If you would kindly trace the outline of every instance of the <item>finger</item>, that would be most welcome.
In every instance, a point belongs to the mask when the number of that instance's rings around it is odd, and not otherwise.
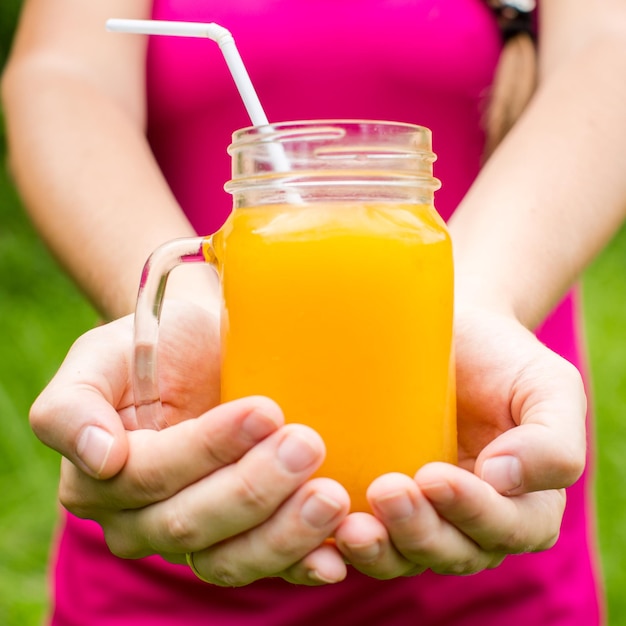
[[[60,453],[90,475],[98,478],[105,479],[117,474],[126,460],[128,451],[125,429],[115,408],[121,403],[130,401],[128,382],[129,347],[132,343],[132,322],[130,318],[124,318],[106,326],[88,332],[75,342],[54,378],[35,401],[30,412],[30,423],[37,437],[45,444]]]
[[[515,496],[502,496],[494,488],[471,473],[452,466],[440,463],[434,463],[423,467],[416,475],[416,483],[422,492],[441,516],[484,550],[494,553],[518,553],[542,550],[551,547],[557,540],[565,506],[565,490],[551,490]]]
[[[569,363],[537,343],[538,354],[534,361],[528,364],[518,377],[512,397],[511,410],[518,420],[520,425],[503,433],[487,446],[477,458],[475,473],[501,493],[511,495],[569,486],[579,478],[584,468],[586,455],[586,433],[585,429],[586,399],[582,380],[578,371]]]
[[[343,581],[347,575],[347,566],[341,554],[333,544],[326,542],[316,548],[302,559],[281,573],[281,578],[295,584],[314,586],[333,584]]]
[[[334,481],[320,478],[308,482],[286,501],[279,511],[265,523],[245,533],[205,550],[194,552],[193,559],[196,572],[209,582],[224,586],[242,586],[264,577],[280,576],[294,583],[312,585],[337,582],[346,576],[346,567],[338,551],[331,545],[321,545],[347,514],[350,506],[349,497],[344,488]]]
[[[411,562],[396,550],[383,523],[371,514],[357,512],[349,515],[339,527],[335,534],[336,545],[349,563],[356,569],[374,578],[383,579],[388,579],[404,575],[415,568],[415,564]],[[424,571],[425,567],[421,567],[419,571]]]
[[[94,516],[94,509],[122,510],[139,508],[168,498],[187,486],[238,460],[257,443],[277,430],[284,422],[282,411],[273,401],[262,397],[250,397],[223,404],[211,410],[199,418],[183,422],[162,431],[143,430],[127,433],[131,447],[126,465],[118,475],[107,481],[98,481],[68,465],[64,464],[60,492],[61,502],[73,513],[82,517]]]
[[[377,517],[387,530],[389,540],[382,533],[372,534],[367,540],[362,519],[360,529],[349,528],[347,521],[337,532],[338,543],[355,567],[367,574],[379,578],[390,578],[417,574],[428,568],[440,573],[455,574],[473,573],[494,565],[494,555],[487,552],[454,526],[439,516],[436,510],[420,491],[414,481],[407,476],[399,474],[388,474],[374,481],[368,491],[368,498]],[[374,531],[375,527],[369,522],[370,529]]]
[[[168,499],[135,511],[125,511],[111,519],[105,531],[109,545],[117,555],[134,557],[154,553],[182,553],[199,550],[253,528],[272,516],[280,505],[321,465],[325,452],[322,440],[312,429],[299,425],[287,425],[254,447],[236,463],[227,465],[199,480]]]

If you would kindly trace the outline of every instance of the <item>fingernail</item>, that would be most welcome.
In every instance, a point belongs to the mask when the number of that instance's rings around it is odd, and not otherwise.
[[[361,544],[346,544],[345,548],[349,553],[351,561],[358,564],[366,564],[375,562],[381,553],[381,547],[378,541],[373,543]]]
[[[289,433],[279,445],[277,453],[279,459],[287,470],[293,473],[298,473],[310,467],[313,463],[319,459],[320,455],[319,449],[312,446],[309,442],[299,435],[295,433]]]
[[[259,442],[277,429],[277,424],[269,417],[260,411],[261,410],[254,409],[247,415],[241,424],[241,431],[253,442]]]
[[[377,507],[388,520],[396,522],[409,518],[415,512],[415,507],[413,502],[407,492],[403,491],[399,491],[378,499],[374,502]]]
[[[522,470],[520,461],[516,457],[507,455],[507,456],[494,457],[487,460],[483,463],[481,478],[493,486],[500,494],[507,494],[519,488],[522,483]]]
[[[455,494],[448,482],[433,482],[421,484],[419,486],[422,491],[430,501],[436,504],[444,505],[452,503],[455,498]]]
[[[76,453],[81,460],[96,476],[100,475],[105,466],[114,443],[114,437],[109,433],[101,428],[94,426],[87,426],[82,431],[78,439]]]
[[[301,518],[310,525],[316,528],[322,528],[328,525],[338,514],[342,508],[338,502],[324,494],[317,493],[310,496],[304,503],[301,510]]]
[[[335,579],[327,577],[323,575],[317,570],[310,570],[307,575],[310,580],[317,583],[334,584],[341,581],[341,579]]]

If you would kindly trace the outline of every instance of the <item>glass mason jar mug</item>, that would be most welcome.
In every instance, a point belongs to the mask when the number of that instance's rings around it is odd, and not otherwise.
[[[432,175],[431,131],[411,124],[355,120],[328,120],[284,123],[235,131],[230,149],[233,177],[224,187],[233,197],[233,211],[221,229],[212,236],[175,240],[160,247],[147,262],[137,304],[135,336],[135,399],[140,427],[166,427],[159,409],[156,358],[159,316],[168,273],[178,264],[192,261],[212,263],[219,275],[222,289],[221,334],[221,402],[251,395],[267,395],[282,407],[287,421],[308,424],[324,438],[328,456],[317,474],[338,479],[351,494],[353,511],[369,511],[365,490],[375,477],[391,471],[412,475],[427,461],[457,462],[453,335],[453,267],[451,242],[445,224],[434,208],[433,196],[440,183]]]

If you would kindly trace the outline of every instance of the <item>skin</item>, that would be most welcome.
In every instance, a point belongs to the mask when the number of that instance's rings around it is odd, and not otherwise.
[[[161,345],[166,349],[159,387],[173,426],[163,431],[128,431],[134,419],[128,366],[132,341],[130,318],[123,318],[82,336],[33,407],[30,418],[36,435],[64,456],[59,497],[70,512],[99,521],[113,553],[130,558],[157,553],[177,563],[192,551],[196,573],[217,585],[243,585],[262,577],[277,576],[302,584],[326,584],[343,579],[347,562],[373,578],[413,575],[426,569],[462,575],[498,565],[506,554],[546,549],[557,539],[565,502],[564,489],[584,471],[586,401],[580,376],[571,365],[542,346],[530,333],[622,222],[626,208],[624,137],[626,133],[626,85],[614,77],[626,74],[626,10],[619,0],[553,0],[541,3],[540,86],[528,109],[485,167],[451,221],[457,271],[456,340],[458,388],[460,467],[432,463],[412,477],[394,474],[378,478],[367,493],[375,514],[349,514],[346,492],[332,480],[307,480],[325,454],[318,435],[304,426],[285,426],[279,407],[266,398],[251,398],[215,408],[218,372],[208,354],[217,355],[216,292],[212,277],[180,276],[168,289],[173,299],[197,294],[196,303],[167,305]],[[3,84],[13,173],[33,220],[53,250],[107,318],[131,312],[141,267],[149,251],[164,240],[193,234],[158,170],[144,138],[143,45],[139,38],[108,39],[99,26],[112,14],[147,18],[150,4],[143,0],[83,3],[78,0],[28,0]],[[294,469],[279,452],[287,438],[309,465]],[[253,414],[258,420],[251,436],[242,425]],[[112,260],[109,245],[114,239],[120,253]],[[198,395],[199,380],[215,382]],[[89,246],[92,263],[83,262],[84,245]],[[188,368],[175,354],[189,357]]]
[[[349,499],[342,487],[329,479],[306,480],[324,459],[323,443],[315,432],[301,425],[284,426],[281,410],[267,398],[250,398],[207,410],[216,403],[204,381],[217,378],[218,371],[205,356],[218,348],[206,310],[184,303],[170,307],[162,327],[163,360],[160,387],[168,421],[177,424],[161,431],[124,429],[135,421],[128,364],[132,348],[132,318],[126,317],[87,333],[76,342],[53,380],[33,406],[31,418],[36,434],[48,445],[63,452],[60,500],[74,514],[99,521],[111,550],[120,557],[135,558],[158,552],[173,562],[184,562],[185,553],[193,550],[195,568],[213,584],[240,586],[266,576],[278,576],[304,585],[338,582],[347,574],[344,559],[367,574],[381,579],[418,573],[427,568],[446,573],[466,574],[499,564],[506,554],[548,548],[557,538],[565,500],[563,488],[576,480],[584,468],[585,436],[584,430],[585,396],[577,370],[540,344],[531,333],[506,316],[478,314],[457,319],[460,467],[435,463],[422,468],[414,479],[400,474],[385,475],[371,485],[368,495],[376,516],[360,513],[348,515]],[[113,436],[95,459],[77,456],[85,430],[96,425]],[[310,461],[294,471],[287,468],[278,450],[285,438],[295,436],[293,457]],[[312,519],[306,515],[310,497],[320,502]],[[255,422],[252,435],[241,426],[253,414]],[[508,473],[501,466],[513,459],[519,464]],[[188,355],[184,370],[175,359],[180,353]],[[322,543],[334,531],[335,546]]]
[[[63,265],[89,297],[105,319],[114,319],[134,311],[137,287],[145,260],[158,245],[177,236],[195,236],[194,230],[178,206],[153,157],[144,134],[146,122],[145,73],[146,38],[119,36],[104,31],[105,20],[113,15],[147,19],[152,4],[146,0],[101,0],[86,3],[78,0],[30,0],[25,2],[13,50],[2,79],[3,102],[6,113],[10,164],[13,176],[33,223]],[[217,287],[213,273],[196,265],[172,276],[170,295],[182,294],[208,307],[217,307]],[[90,262],[85,263],[84,250],[89,249]],[[116,254],[110,252],[114,241]]]

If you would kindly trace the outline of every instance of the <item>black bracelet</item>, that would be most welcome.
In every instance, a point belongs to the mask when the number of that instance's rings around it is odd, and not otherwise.
[[[536,25],[534,13],[536,8],[536,4],[535,0],[487,0],[487,4],[495,14],[497,19],[501,34],[504,42],[522,33],[529,35],[535,42],[536,38]]]

